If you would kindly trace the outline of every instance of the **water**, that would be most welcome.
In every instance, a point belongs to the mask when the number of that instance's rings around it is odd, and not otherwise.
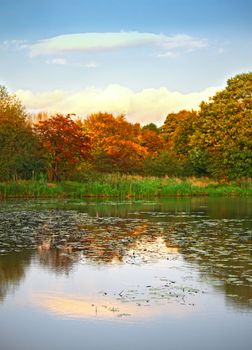
[[[2,202],[0,208],[0,350],[111,349],[230,349],[252,349],[252,198],[195,198],[159,201],[90,202],[80,201],[17,201]]]

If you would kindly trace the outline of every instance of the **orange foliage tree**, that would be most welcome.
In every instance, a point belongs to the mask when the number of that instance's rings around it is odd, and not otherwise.
[[[116,117],[108,113],[97,113],[89,116],[84,122],[84,128],[92,137],[92,153],[95,167],[101,171],[108,171],[106,172],[119,171],[129,173],[139,171],[142,167],[143,161],[148,154],[147,149],[140,144],[141,129],[139,124],[133,124],[126,121],[124,115],[120,115]]]
[[[35,127],[35,130],[45,151],[46,158],[48,166],[48,176],[49,180],[59,180],[63,178],[71,177],[76,167],[81,161],[86,159],[89,157],[90,149],[90,137],[84,133],[80,125],[71,119],[69,115],[65,116],[58,114],[49,119],[38,123]]]
[[[153,130],[142,128],[140,138],[140,142],[141,146],[145,147],[147,150],[150,156],[156,156],[164,147],[164,140],[158,132]]]

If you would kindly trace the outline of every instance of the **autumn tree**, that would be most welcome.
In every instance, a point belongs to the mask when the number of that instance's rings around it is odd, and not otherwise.
[[[73,175],[77,165],[83,160],[88,158],[90,151],[90,137],[84,133],[80,125],[70,118],[70,115],[65,116],[58,114],[49,119],[38,123],[35,128],[36,132],[45,151],[48,171],[48,178],[51,180],[57,180],[69,178]]]
[[[1,168],[0,177],[1,180],[7,180],[19,178],[31,178],[35,172],[41,171],[43,167],[38,141],[32,130],[31,124],[27,113],[19,100],[15,96],[8,93],[5,87],[0,86],[0,170]]]
[[[215,95],[208,103],[204,102],[201,104],[199,113],[193,124],[194,132],[190,139],[189,145],[190,147],[190,157],[195,166],[200,166],[207,174],[217,177],[222,177],[227,176],[231,179],[246,176],[252,177],[252,73],[240,74],[228,80],[226,88]]]
[[[140,145],[146,148],[150,156],[154,156],[158,154],[164,147],[164,141],[163,139],[156,130],[147,128],[142,128],[141,131],[141,133],[139,137]]]
[[[97,113],[89,116],[84,122],[84,130],[91,134],[92,140],[92,152],[94,165],[97,170],[109,172],[118,171],[128,173],[137,172],[141,170],[143,163],[143,161],[146,157],[148,153],[146,148],[140,145],[140,139],[141,129],[139,124],[132,124],[127,121],[123,114],[116,117],[108,113]]]

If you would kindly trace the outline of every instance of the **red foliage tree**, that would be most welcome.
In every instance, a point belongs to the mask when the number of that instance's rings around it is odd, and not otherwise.
[[[49,180],[58,180],[69,177],[74,171],[76,166],[83,160],[88,158],[90,151],[90,137],[84,133],[80,125],[70,118],[70,115],[65,116],[58,114],[47,120],[38,123],[35,128],[45,152],[48,166],[48,176]]]

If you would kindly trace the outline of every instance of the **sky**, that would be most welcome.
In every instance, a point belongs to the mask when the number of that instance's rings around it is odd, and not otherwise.
[[[124,112],[129,120],[143,124],[151,122],[162,123],[168,113],[186,109],[197,108],[202,100],[206,100],[226,85],[226,80],[236,74],[252,70],[252,0],[246,0],[64,0],[58,1],[52,0],[0,0],[0,84],[6,86],[11,93],[16,93],[24,105],[32,112],[42,111],[68,113],[75,113],[81,117],[101,110],[116,114]]]

